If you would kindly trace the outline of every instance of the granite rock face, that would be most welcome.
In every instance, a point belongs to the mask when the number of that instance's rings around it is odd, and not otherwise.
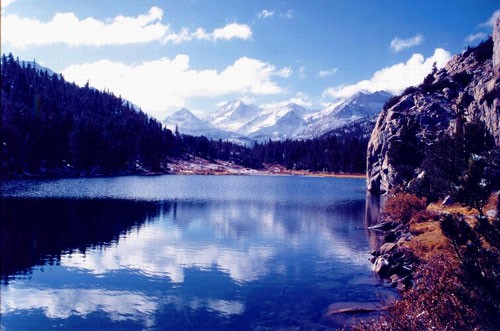
[[[500,64],[500,16],[498,16],[497,19],[494,29],[493,34],[494,46],[493,65],[497,72],[498,72]]]
[[[443,69],[436,70],[428,76],[422,85],[407,89],[402,95],[391,100],[384,108],[379,116],[368,145],[367,162],[367,187],[370,192],[378,194],[387,192],[396,185],[404,185],[399,178],[402,171],[415,171],[414,177],[420,176],[418,161],[412,163],[411,158],[420,152],[414,148],[431,144],[444,135],[458,134],[466,122],[482,122],[489,133],[493,136],[496,145],[500,147],[500,17],[496,22],[492,38],[475,48],[467,50],[453,57]],[[405,158],[414,169],[402,169],[397,158]]]

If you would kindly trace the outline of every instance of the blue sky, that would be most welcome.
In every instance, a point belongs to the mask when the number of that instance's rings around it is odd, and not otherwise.
[[[259,105],[293,102],[317,109],[360,90],[374,91],[382,89],[397,93],[407,86],[418,84],[429,71],[433,63],[443,66],[450,57],[491,34],[492,18],[500,13],[498,0],[416,1],[360,1],[344,0],[287,1],[185,0],[174,1],[78,0],[2,0],[2,53],[12,53],[21,59],[32,60],[63,74],[67,80],[83,85],[87,80],[98,89],[107,89],[130,100],[159,120],[185,106],[199,114],[213,111],[223,102],[239,99]]]

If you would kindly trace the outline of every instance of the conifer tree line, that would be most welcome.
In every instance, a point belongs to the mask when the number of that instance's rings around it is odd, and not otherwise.
[[[36,175],[57,177],[64,176],[112,175],[151,172],[168,173],[168,158],[196,156],[211,160],[219,159],[254,168],[262,168],[264,163],[278,163],[290,169],[304,169],[316,171],[364,172],[368,136],[360,133],[363,128],[354,126],[349,132],[337,131],[316,139],[299,141],[293,140],[274,142],[257,143],[251,148],[219,140],[175,134],[163,127],[161,123],[134,107],[128,102],[108,91],[100,91],[90,87],[88,83],[83,87],[67,82],[61,74],[50,74],[46,71],[37,69],[32,63],[21,62],[11,54],[1,56],[1,128],[0,132],[1,150],[1,176],[6,177]]]

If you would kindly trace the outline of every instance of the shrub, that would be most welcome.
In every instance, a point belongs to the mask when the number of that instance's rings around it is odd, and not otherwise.
[[[426,198],[420,198],[414,194],[406,193],[398,193],[393,196],[389,198],[384,207],[382,215],[387,220],[389,220],[403,223],[405,224],[409,222],[413,215],[418,212],[423,211],[426,207]]]
[[[399,102],[399,101],[401,97],[397,95],[392,97],[384,104],[383,109],[386,110],[390,108]]]
[[[472,75],[467,73],[466,71],[464,71],[456,73],[451,77],[453,81],[459,84],[462,88],[465,87],[472,81],[473,77]]]
[[[411,86],[409,87],[408,87],[404,90],[402,95],[406,95],[414,93],[419,91],[419,88],[415,86]]]
[[[414,277],[414,286],[402,294],[401,299],[389,305],[381,317],[370,321],[361,322],[350,327],[354,330],[497,330],[500,323],[500,259],[499,251],[500,247],[500,229],[495,222],[490,223],[484,218],[479,218],[479,225],[474,228],[469,225],[462,216],[447,214],[441,218],[441,227],[444,233],[454,246],[456,253],[456,257],[442,254],[437,254],[431,257],[426,263],[420,264]]]
[[[355,330],[474,330],[474,329],[494,326],[491,321],[485,321],[481,313],[488,304],[485,297],[481,296],[472,285],[465,281],[460,268],[456,268],[456,262],[443,255],[436,255],[426,264],[421,266],[416,275],[416,281],[413,288],[402,294],[402,298],[389,307],[383,316],[378,320],[372,321],[368,324],[363,323],[352,328]]]
[[[478,62],[483,63],[487,60],[492,58],[493,50],[493,41],[491,37],[483,41],[478,45],[474,47],[468,47],[464,53],[463,52],[463,57],[465,58],[474,52],[474,56]]]
[[[465,175],[459,178],[459,182],[460,186],[456,195],[457,200],[470,206],[476,209],[482,217],[483,213],[482,208],[487,202],[492,191],[492,183],[484,175],[486,166],[486,162],[482,158],[473,156],[469,160]]]

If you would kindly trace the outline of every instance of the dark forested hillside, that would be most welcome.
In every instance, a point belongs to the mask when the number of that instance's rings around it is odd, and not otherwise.
[[[369,139],[369,135],[374,125],[374,121],[360,121],[332,131],[318,138],[303,141],[293,140],[280,141],[274,142],[270,141],[263,144],[256,144],[253,149],[253,153],[254,157],[262,162],[269,163],[276,163],[281,164],[290,169],[333,172],[358,173],[363,173],[366,168],[366,147]]]
[[[368,135],[373,123],[367,131],[366,122],[354,124],[347,128],[338,129],[322,137],[305,141],[290,140],[279,142],[268,141],[249,148],[227,142],[210,140],[204,137],[195,137],[173,133],[141,111],[136,109],[120,97],[109,92],[96,90],[87,85],[83,87],[65,81],[62,75],[49,73],[30,63],[17,60],[11,55],[2,55],[1,70],[1,176],[12,177],[29,175],[58,177],[65,176],[111,175],[151,172],[168,173],[168,157],[185,157],[195,156],[211,160],[218,159],[253,168],[261,168],[263,163],[281,164],[290,169],[335,172],[364,172]]]
[[[145,114],[132,108],[128,103],[110,93],[101,92],[86,86],[82,88],[66,82],[62,76],[37,70],[28,64],[24,67],[11,55],[7,56],[3,55],[1,67],[2,93],[1,101],[2,115],[1,129],[2,157],[1,169],[3,175],[35,174],[54,175],[87,175],[96,173],[109,174],[135,170],[138,166],[160,171],[162,160],[170,153],[174,140],[172,133],[162,127],[160,123],[150,118]]]

